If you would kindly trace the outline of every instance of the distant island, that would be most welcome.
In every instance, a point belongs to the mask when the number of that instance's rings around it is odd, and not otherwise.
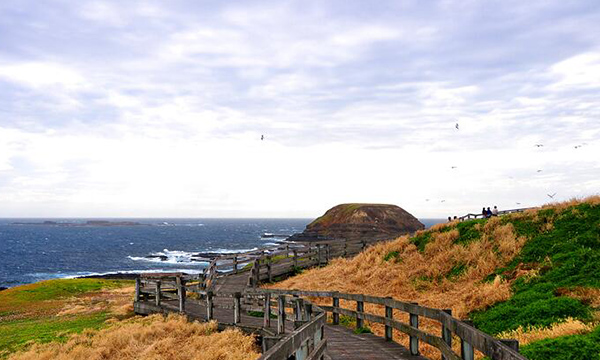
[[[302,233],[292,235],[287,241],[315,241],[331,239],[344,239],[351,240],[374,239],[379,240],[392,239],[405,234],[411,234],[419,230],[424,230],[424,225],[419,220],[403,209],[395,205],[385,204],[369,204],[352,203],[338,205],[330,209],[322,216],[310,223]]]
[[[126,221],[117,221],[95,220],[91,220],[84,222],[64,222],[54,221],[32,222],[14,222],[10,225],[27,225],[50,226],[56,226],[79,227],[86,227],[109,226],[142,226],[147,225],[138,222]]]

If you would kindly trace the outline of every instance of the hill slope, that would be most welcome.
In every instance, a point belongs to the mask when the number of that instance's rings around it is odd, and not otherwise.
[[[584,200],[552,205],[535,210],[488,219],[440,224],[411,238],[403,237],[387,243],[374,246],[352,259],[337,259],[327,267],[311,270],[274,286],[312,290],[332,290],[386,296],[439,308],[452,308],[455,316],[473,319],[478,328],[494,335],[517,338],[525,345],[522,352],[532,359],[600,359],[600,331],[597,327],[600,307],[600,196]]]
[[[309,224],[302,233],[293,235],[289,240],[300,241],[310,241],[322,238],[345,239],[351,240],[372,238],[392,239],[398,236],[424,229],[424,225],[418,221],[415,217],[403,209],[395,205],[381,204],[367,204],[351,203],[338,205],[330,209],[326,213]]]

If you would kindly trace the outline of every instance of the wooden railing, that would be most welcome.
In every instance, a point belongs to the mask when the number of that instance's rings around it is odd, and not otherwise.
[[[248,285],[255,286],[264,281],[271,281],[280,276],[292,273],[296,270],[326,264],[333,258],[354,256],[377,241],[336,239],[323,241],[303,243],[287,243],[279,246],[232,254],[222,255],[212,260],[207,268],[198,276],[203,282],[198,286],[202,290],[209,290],[213,288],[217,276],[227,276],[249,271],[250,273]]]
[[[528,207],[530,208],[520,208],[516,209],[502,210],[498,211],[498,216],[513,213],[522,212],[527,210],[534,209],[533,207]],[[483,218],[487,217],[482,213],[474,214],[470,213],[465,215],[458,218],[461,221],[473,219]]]
[[[187,286],[187,282],[195,280],[183,274],[172,273],[168,274],[146,274],[136,280],[136,287],[134,307],[136,313],[141,314],[172,312],[179,312],[191,318],[209,321],[215,319],[215,309],[226,309],[230,314],[230,320],[222,318],[217,319],[220,326],[235,326],[251,332],[259,332],[262,336],[263,355],[260,360],[274,360],[287,359],[293,356],[298,360],[312,360],[323,359],[326,348],[326,341],[324,337],[324,327],[326,323],[326,312],[318,306],[314,306],[310,301],[297,297],[292,298],[281,292],[276,293],[268,290],[228,293],[199,290],[198,286]],[[263,317],[261,326],[243,323],[242,318],[243,311],[263,311]],[[271,330],[272,308],[277,308],[277,322],[276,331]],[[190,301],[204,308],[203,314],[190,308]],[[188,298],[187,292],[197,293],[198,299]],[[286,310],[292,309],[292,317],[288,318]],[[291,326],[295,329],[288,334],[287,329]]]
[[[411,355],[418,355],[420,341],[428,344],[438,349],[442,354],[442,359],[456,360],[463,359],[474,360],[474,350],[477,350],[494,360],[528,360],[518,352],[518,342],[514,340],[499,340],[472,327],[469,323],[452,317],[451,310],[441,310],[418,305],[418,304],[399,301],[392,298],[386,298],[357,294],[350,294],[335,292],[317,291],[281,290],[262,290],[258,291],[267,291],[273,295],[288,295],[301,297],[326,298],[331,302],[331,306],[319,306],[324,310],[332,314],[333,325],[339,324],[339,315],[351,316],[356,319],[356,327],[361,329],[366,321],[385,325],[385,339],[391,341],[393,337],[393,328],[409,335],[409,350]],[[440,335],[431,334],[419,329],[419,322],[420,316],[440,323],[442,331]],[[368,313],[364,311],[365,303],[379,305],[385,307],[385,316]],[[461,355],[454,353],[452,346],[453,334],[461,339]],[[394,310],[398,310],[408,314],[409,324],[394,319]],[[340,299],[356,302],[356,311],[340,307]]]

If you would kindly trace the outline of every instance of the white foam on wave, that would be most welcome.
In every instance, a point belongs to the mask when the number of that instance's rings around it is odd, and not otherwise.
[[[193,252],[163,249],[163,251],[152,253],[151,252],[150,257],[128,256],[128,258],[134,261],[142,261],[158,263],[164,264],[183,265],[205,265],[208,263],[204,261],[192,261],[192,256],[198,252]]]

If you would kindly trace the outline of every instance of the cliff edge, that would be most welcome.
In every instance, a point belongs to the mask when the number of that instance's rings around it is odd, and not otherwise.
[[[352,203],[338,205],[330,209],[322,216],[310,223],[302,233],[291,236],[288,240],[295,241],[312,241],[328,239],[345,239],[349,240],[364,239],[392,239],[399,236],[424,229],[424,225],[409,213],[396,205],[382,204],[366,204]]]

